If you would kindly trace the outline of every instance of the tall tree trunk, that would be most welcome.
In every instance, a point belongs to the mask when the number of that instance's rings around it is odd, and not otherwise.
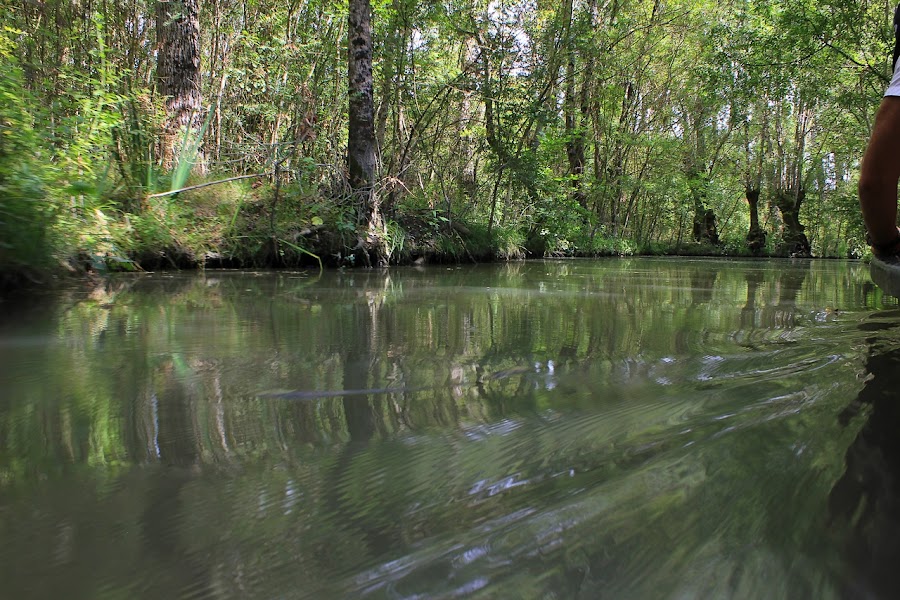
[[[566,142],[566,150],[569,167],[569,173],[572,197],[582,208],[588,208],[582,182],[585,165],[585,143],[578,112],[580,96],[576,92],[576,50],[572,33],[572,26],[574,18],[574,11],[573,0],[568,0],[565,7],[566,15],[566,23],[565,42],[567,49],[567,59],[565,75],[565,92],[564,103]]]
[[[476,137],[472,132],[473,126],[478,118],[474,94],[476,89],[475,82],[470,82],[461,91],[459,110],[460,117],[458,122],[457,129],[460,142],[460,167],[458,171],[459,187],[469,204],[474,206],[477,202],[478,174],[478,161]],[[460,68],[464,73],[477,72],[479,56],[479,47],[476,39],[469,35],[465,40],[465,49],[462,54]]]
[[[705,201],[709,184],[709,178],[703,174],[691,173],[689,177],[689,186],[693,201],[694,211],[692,231],[694,242],[707,242],[714,245],[719,245],[716,217],[714,211],[708,208]]]
[[[758,207],[760,190],[750,185],[746,185],[745,192],[749,208],[750,222],[750,226],[748,234],[746,238],[751,253],[755,256],[760,254],[765,245],[767,235],[765,231],[761,229],[759,224]]]
[[[778,254],[794,257],[811,257],[811,247],[807,237],[804,233],[805,229],[799,220],[799,214],[802,203],[805,198],[805,190],[801,188],[796,190],[788,188],[777,191],[775,195],[776,204],[781,213],[784,226],[782,243]]]
[[[170,170],[173,166],[178,140],[185,130],[199,131],[201,96],[199,0],[156,0],[156,20],[158,51],[157,62],[157,88],[161,97],[165,98],[166,120],[158,151],[159,159],[163,170]]]
[[[570,53],[566,69],[565,110],[566,148],[569,167],[569,175],[571,179],[572,197],[581,207],[587,209],[587,200],[583,188],[583,179],[585,164],[585,145],[584,134],[578,121],[579,114],[576,110],[575,61],[575,55]]]
[[[486,141],[490,149],[494,152],[499,166],[493,190],[487,230],[488,241],[493,242],[493,230],[497,208],[498,194],[504,171],[506,169],[508,156],[504,145],[497,135],[494,111],[494,95],[491,64],[491,58],[488,53],[489,46],[479,37],[477,41],[481,50],[482,72],[482,99],[484,107],[484,117]]]
[[[370,0],[350,0],[348,21],[349,29],[348,58],[348,147],[347,154],[349,181],[357,207],[357,224],[366,229],[357,246],[367,265],[371,265],[373,256],[380,262],[381,254],[378,248],[383,226],[379,212],[378,198],[374,191],[376,163],[376,146],[374,120],[372,29]]]

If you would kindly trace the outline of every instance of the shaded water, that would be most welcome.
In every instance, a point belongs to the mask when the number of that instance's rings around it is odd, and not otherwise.
[[[864,264],[831,262],[618,259],[348,272],[157,274],[117,279],[91,292],[74,291],[3,316],[0,327],[0,596],[14,598],[452,598],[709,598],[887,597],[893,595],[900,492],[897,442],[900,414],[892,405],[900,379],[900,316],[871,284]]]

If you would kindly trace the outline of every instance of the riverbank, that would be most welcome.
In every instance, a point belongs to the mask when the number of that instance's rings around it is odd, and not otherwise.
[[[183,247],[168,248],[129,257],[89,255],[85,253],[58,262],[52,266],[39,269],[32,268],[0,272],[0,303],[32,297],[35,292],[49,292],[58,288],[84,285],[90,287],[103,277],[112,273],[174,270],[257,269],[316,269],[367,268],[358,264],[351,253],[342,254],[340,247],[333,252],[336,235],[323,227],[305,236],[308,250],[295,243],[277,239],[259,247],[258,251],[227,254],[213,251],[198,255]],[[731,253],[726,247],[703,244],[664,245],[658,244],[636,247],[626,241],[620,241],[590,253],[577,251],[570,253],[555,252],[544,255],[532,255],[520,249],[501,248],[490,244],[470,232],[462,233],[464,226],[459,224],[450,234],[444,233],[428,238],[408,238],[401,251],[391,254],[391,260],[380,267],[437,264],[483,263],[553,258],[670,257],[743,258],[789,258],[772,254],[754,256],[749,253]]]
[[[567,220],[539,225],[523,221],[509,221],[489,226],[490,215],[475,211],[460,213],[410,196],[401,202],[383,203],[382,226],[373,236],[359,232],[357,206],[350,197],[296,185],[281,185],[263,179],[231,181],[170,194],[145,196],[142,200],[113,194],[72,196],[65,204],[57,197],[55,210],[28,214],[35,203],[22,204],[20,236],[11,240],[0,252],[0,296],[21,288],[47,287],[76,278],[114,272],[171,269],[236,268],[345,268],[417,264],[473,263],[546,257],[668,256],[781,257],[792,255],[775,231],[767,235],[766,245],[753,253],[744,236],[734,229],[717,244],[692,241],[686,228],[647,240],[623,239],[573,213]],[[359,240],[366,238],[372,243],[366,249]]]

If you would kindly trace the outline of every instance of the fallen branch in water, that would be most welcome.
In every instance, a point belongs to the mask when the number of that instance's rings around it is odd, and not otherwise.
[[[507,379],[517,375],[526,376],[539,371],[535,371],[535,367],[527,366],[518,366],[502,370],[486,375],[479,376],[477,380],[473,381],[444,384],[419,386],[407,386],[338,390],[280,390],[260,392],[255,395],[259,398],[269,398],[303,400],[338,397],[378,395],[383,394],[406,393],[451,388],[479,386],[489,382]]]
[[[420,387],[393,387],[326,391],[302,390],[278,391],[264,392],[257,394],[257,397],[264,398],[293,399],[312,399],[351,396],[365,396],[375,394],[387,394],[422,391],[432,389],[436,389],[441,386],[422,386]]]

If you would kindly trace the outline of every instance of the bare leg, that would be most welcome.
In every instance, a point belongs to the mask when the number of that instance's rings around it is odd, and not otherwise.
[[[897,239],[897,187],[900,176],[900,97],[886,96],[882,101],[876,116],[871,138],[862,163],[859,184],[859,199],[866,227],[872,244],[885,244]]]

